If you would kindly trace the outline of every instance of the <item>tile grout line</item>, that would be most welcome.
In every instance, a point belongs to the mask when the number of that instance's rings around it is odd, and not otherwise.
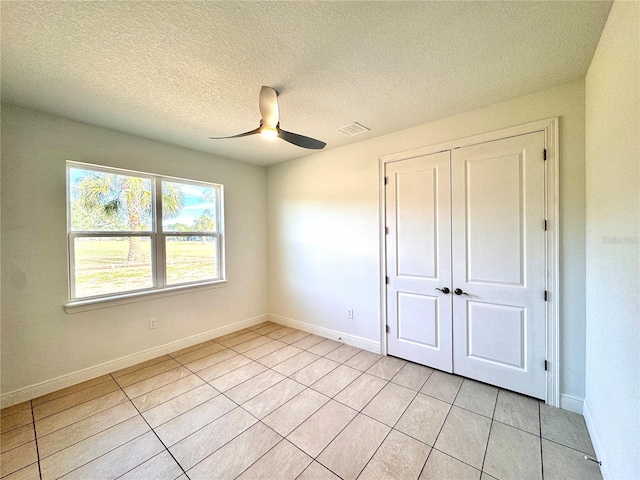
[[[538,402],[538,412],[540,439],[540,450],[541,472],[542,480],[544,480],[544,462],[543,453],[542,442],[541,415],[542,415],[540,402]]]
[[[440,435],[453,408],[455,400],[456,400],[460,390],[461,390],[462,386],[463,381],[458,388],[456,394],[453,399],[446,416],[445,417],[435,438],[433,441],[433,445],[431,450],[420,473],[420,477],[422,475],[426,466],[426,464],[431,456],[432,453],[434,449],[437,450],[435,446]],[[456,458],[456,460],[460,460],[453,456],[449,455],[453,458]],[[425,386],[426,384],[428,382],[425,382]],[[430,377],[428,378],[431,378],[431,374]],[[424,388],[424,384],[423,387],[421,388]],[[466,462],[462,462],[465,463],[466,465]],[[434,398],[436,397],[431,397]]]
[[[335,435],[332,439],[318,454],[314,459],[316,461],[334,473],[328,466],[323,464],[317,460],[322,454],[349,425],[355,421],[359,414],[361,414],[366,417],[381,424],[390,428],[389,432],[387,434],[372,456],[366,463],[362,470],[358,473],[358,477],[362,473],[368,464],[384,441],[388,436],[393,429],[394,431],[394,427],[390,426],[370,416],[363,413],[364,409],[366,408],[366,404],[360,411],[356,410],[346,405],[344,405],[348,408],[355,411],[356,415]],[[414,396],[413,396],[411,401],[403,411],[403,412],[398,418],[394,424],[395,426],[401,417],[409,406],[413,401],[418,392],[414,392]],[[389,383],[392,383],[387,379],[387,384],[367,403],[367,405],[372,402]],[[337,402],[343,404],[341,402]],[[332,400],[333,398],[329,399]],[[379,361],[382,359],[378,360]]]
[[[4,435],[11,432],[29,425],[32,422],[28,422],[24,424],[23,424],[2,432],[0,432],[0,435]],[[5,417],[5,419],[13,416],[23,412],[21,411],[15,414],[9,415]],[[32,420],[33,418],[33,413],[31,410],[32,416]],[[28,410],[26,409],[22,411],[24,411]],[[5,421],[7,420],[2,419]]]
[[[417,389],[416,391],[420,394],[421,390],[429,379],[435,370],[430,367],[423,366],[432,370],[430,372],[425,379]],[[407,360],[407,364],[404,365],[392,378],[389,382],[402,386],[406,388],[411,388],[406,386],[393,381],[404,369],[406,366],[410,364]],[[413,390],[412,387],[411,390]],[[415,364],[418,365],[420,364]]]
[[[393,425],[391,426],[389,431],[385,437],[375,450],[372,456],[368,460],[365,464],[365,466],[361,469],[356,478],[360,476],[364,471],[386,440],[393,431],[396,431],[401,434],[405,434],[400,431],[395,429],[395,427],[402,417],[406,412],[413,402],[417,396],[420,391],[413,391],[412,389],[408,389],[414,392],[414,395],[411,400],[407,405]],[[404,366],[391,378],[393,379],[404,367]],[[420,470],[421,473],[424,467],[424,463]],[[390,379],[387,384],[388,385],[392,383]],[[425,465],[428,458],[428,454],[426,459],[425,457]],[[380,394],[381,390],[373,398]],[[382,422],[378,421],[384,425],[389,426]],[[424,442],[419,442],[422,443],[426,445]],[[387,386],[385,385],[383,389]]]
[[[488,417],[485,415],[480,414],[476,412],[460,406],[458,405],[457,405],[455,406],[459,408],[469,412],[474,413],[483,417],[489,419],[493,422],[499,423],[502,425],[504,425],[524,433],[526,433],[533,436],[538,438],[542,438],[542,437],[531,432],[504,422],[496,419],[492,417]]]
[[[123,390],[123,393],[125,388],[128,388],[164,374],[171,372],[180,368],[186,368],[183,364],[172,358],[171,360],[178,364],[174,368],[155,374],[149,376],[143,379],[127,385],[123,387],[118,381],[118,379],[114,378],[113,379],[117,384],[119,388]],[[174,382],[169,382],[172,383]]]
[[[375,450],[371,457],[368,459],[364,466],[360,471],[356,477],[356,479],[361,475],[370,463],[371,461],[389,436],[395,429],[394,428],[390,428],[389,432],[387,433],[382,441]],[[426,464],[426,460],[425,458],[425,462]]]
[[[335,371],[341,366],[347,366],[343,364],[341,364],[337,367],[330,372],[329,372],[324,376],[319,379],[315,382],[307,387],[311,389],[328,397],[333,400],[343,391],[347,388],[363,375],[365,373],[351,367],[346,367],[357,371],[358,375],[346,385],[342,388],[336,393],[330,397],[324,393],[317,390],[311,387],[327,376]],[[341,404],[342,402],[337,401]],[[291,379],[294,381],[296,380]]]
[[[297,354],[293,357],[288,358],[277,364],[272,367],[269,367],[257,361],[261,358],[263,358],[272,353],[274,353],[281,349],[287,347],[282,347],[282,348],[268,354],[261,357],[259,357],[255,360],[253,360],[249,357],[243,354],[238,353],[238,355],[240,355],[244,356],[250,360],[254,363],[258,363],[258,364],[263,366],[267,369],[266,370],[255,375],[227,390],[225,391],[228,391],[249,381],[253,379],[257,376],[263,373],[268,370],[271,370],[279,375],[282,375],[284,378],[272,386],[276,385],[285,379],[289,378],[290,379],[302,385],[307,388],[310,388],[311,385],[306,385],[290,377],[299,371],[311,365],[316,362],[322,358],[324,358],[324,356],[318,356],[320,357],[309,364],[301,368],[295,372],[291,374],[291,376],[284,375],[277,371],[273,368],[285,362],[307,350],[304,350]],[[332,370],[323,375],[317,379],[314,383],[318,381],[323,378],[334,370],[333,368]],[[261,393],[265,392],[263,391],[254,396],[247,400],[246,401],[250,400]],[[198,374],[197,372],[191,372],[196,375],[204,381]],[[227,375],[233,371],[238,370],[236,369],[233,370],[221,376]],[[209,382],[205,382],[208,384],[214,388],[216,388]],[[245,367],[247,364],[243,365],[237,369]],[[219,392],[223,394],[226,392]],[[214,378],[212,381],[215,380]],[[259,348],[261,347],[256,347]],[[334,362],[337,363],[339,362]]]
[[[196,372],[190,369],[184,364],[183,365],[180,361],[176,360],[177,362],[188,370],[194,375],[195,375],[203,381],[208,385],[210,386],[230,400],[236,404],[236,405],[240,406],[242,405],[238,404],[225,394],[225,392],[220,391],[211,385],[211,383],[206,381],[201,377],[198,374],[198,372]],[[248,359],[253,363],[257,363],[265,367],[267,370],[264,371],[271,370],[280,375],[282,375],[282,374],[278,372],[271,367],[268,367],[256,361],[260,359],[260,358],[264,358],[266,356],[276,352],[277,351],[282,349],[279,349],[275,351],[265,355],[261,357],[259,357],[255,360],[253,360],[245,355],[241,353],[236,352],[238,356],[243,356]],[[290,378],[290,376],[283,375],[284,377],[284,378],[275,384],[268,388],[267,389],[267,390],[272,387],[280,383],[286,379],[288,378],[302,385],[306,388],[309,388],[310,386],[305,385],[300,382],[299,382],[294,379]],[[265,372],[263,371],[253,376],[229,389],[227,391],[231,390],[231,389],[241,385],[253,379],[257,376]],[[230,371],[223,375],[220,376],[222,376],[226,375],[246,366],[247,364],[244,365],[239,367],[235,369]],[[197,406],[194,407],[180,414],[173,418],[177,418],[182,415],[194,409],[195,408],[197,408]],[[245,401],[248,401],[254,398],[264,392],[265,391],[263,391],[248,399]],[[274,366],[274,367],[283,363],[290,359],[287,359],[275,365]],[[331,373],[332,372],[328,372],[328,373],[324,375],[317,380],[318,381],[329,373]],[[172,399],[166,400],[169,401],[180,396],[179,394],[178,396],[174,397]],[[302,353],[302,351],[306,351],[307,350],[302,350],[300,353],[296,354],[296,356]],[[166,422],[163,423],[167,423],[169,421],[174,420],[172,419],[171,419]],[[291,344],[289,344],[284,347],[281,348],[287,348],[285,347]],[[212,365],[210,366],[215,366],[216,364]],[[306,367],[302,367],[300,370],[303,368],[305,368]],[[212,354],[210,355],[216,355],[214,354],[216,353]],[[228,349],[226,346],[225,349]],[[206,356],[205,357],[201,357],[201,358],[205,358]],[[261,347],[257,347],[255,348],[259,348]],[[162,388],[164,387],[160,387],[158,388]],[[200,403],[198,406],[201,405]],[[121,387],[120,387],[121,389],[123,388]],[[264,336],[266,335],[261,335]],[[271,337],[266,337],[269,338]],[[215,352],[218,353],[220,352]],[[289,357],[292,358],[294,357]],[[324,357],[319,357],[322,358]],[[221,363],[223,362],[218,362]],[[208,368],[210,367],[205,367]],[[148,377],[151,378],[153,377]],[[218,378],[220,377],[215,377]],[[126,391],[125,394],[126,396]],[[167,402],[162,402],[165,403]],[[245,403],[247,402],[242,402]],[[249,341],[251,341],[250,339]],[[171,355],[170,353],[169,355]],[[312,363],[314,363],[313,361]],[[204,370],[203,368],[202,370]],[[165,373],[164,371],[163,373]],[[296,373],[295,371],[294,373]],[[213,380],[215,380],[214,378]],[[198,388],[197,386],[196,388]],[[155,390],[157,390],[156,388]],[[320,393],[319,391],[318,393]],[[137,396],[136,398],[138,398]],[[287,403],[286,401],[285,403]],[[160,403],[159,405],[161,405]],[[151,410],[150,408],[149,410]],[[202,428],[204,428],[203,426]],[[175,361],[175,358],[174,359]],[[123,391],[124,393],[124,390]],[[135,408],[135,405],[134,406]]]
[[[210,400],[219,396],[223,396],[237,406],[219,417],[216,418],[210,422],[207,423],[203,425],[199,428],[195,430],[185,437],[179,440],[176,444],[182,441],[190,436],[206,427],[212,423],[216,421],[221,418],[228,413],[229,413],[237,408],[242,408],[241,405],[236,402],[224,393],[226,393],[227,392],[222,392],[217,389],[211,385],[209,384],[211,383],[207,382],[195,372],[192,372],[193,375],[197,377],[205,383],[195,388],[199,388],[200,386],[207,385],[220,394],[215,397],[212,397],[212,398],[205,401],[197,405],[186,410],[178,415],[177,415],[157,426],[154,428],[157,428],[175,419],[180,417],[180,416],[184,415],[189,412],[202,405]],[[257,374],[238,385],[240,385],[245,382],[254,378],[261,373],[264,373],[264,371]],[[280,381],[273,385],[274,386],[281,382],[282,381],[288,377],[285,377]],[[175,399],[184,394],[184,393],[172,398],[171,400]],[[155,433],[155,429],[149,425],[154,431]],[[248,401],[255,397],[250,397],[252,398],[247,400]],[[144,416],[141,412],[140,415],[144,417]],[[226,445],[226,443],[223,445],[223,446]],[[234,387],[233,387],[231,388],[236,388]],[[165,402],[164,402],[162,403],[167,403]],[[247,410],[243,409],[244,410],[246,411]],[[221,447],[219,448],[222,448],[222,445]],[[169,450],[168,447],[167,450]]]
[[[298,476],[302,474],[306,469],[310,465],[315,461],[318,461],[291,441],[285,436],[282,435],[270,426],[264,423],[263,420],[267,415],[261,419],[258,418],[250,412],[245,409],[240,405],[239,404],[239,408],[243,409],[245,411],[250,415],[257,419],[257,423],[255,424],[259,423],[263,425],[267,428],[274,432],[276,434],[282,438],[272,447],[266,452],[240,473],[236,478],[240,477],[243,473],[249,469],[256,463],[265,456],[278,445],[283,442],[285,441],[292,445],[295,448],[311,459],[311,461],[303,471]],[[324,406],[326,403],[324,405],[319,408],[303,421],[300,425],[305,422],[309,418]],[[297,395],[293,397],[278,408],[279,408],[284,405],[297,396],[304,392],[304,390]],[[248,429],[239,434],[238,436],[248,430]],[[253,425],[250,427],[249,428],[253,428]],[[219,448],[223,448],[224,444],[222,447]],[[237,438],[237,436],[233,438]],[[274,411],[277,410],[276,408]],[[291,433],[294,431],[290,432]],[[214,453],[213,451],[212,454]],[[329,467],[324,467],[327,468]]]
[[[196,375],[200,372],[220,364],[228,360],[235,358],[235,356],[234,356],[213,364],[201,369],[196,371],[191,368],[187,366],[188,363],[192,363],[194,362],[189,362],[186,364],[184,364],[176,360],[178,363],[188,370],[193,374]],[[246,363],[245,365],[241,365],[241,366],[229,371],[229,372],[226,373],[231,373],[231,372],[243,367],[247,365]],[[251,361],[251,359],[240,353],[236,352],[236,356],[243,356]],[[209,356],[222,352],[223,351],[221,351],[210,355]],[[196,360],[199,360],[203,358],[204,358],[208,357],[206,356]],[[204,381],[201,376],[200,378]]]
[[[188,369],[187,365],[197,362],[201,360],[209,357],[215,355],[228,351],[229,352],[238,353],[231,349],[214,342],[210,344],[201,349],[198,349],[175,357],[171,357],[174,361]],[[183,357],[205,349],[205,348],[215,346],[219,347],[219,350],[192,359],[188,361],[181,360],[181,357]]]
[[[88,465],[94,461],[105,456],[121,447],[130,443],[136,440],[150,432],[148,431],[128,440],[124,443],[113,448],[107,451],[85,463],[65,472],[62,476],[56,478],[61,478],[79,469]],[[143,462],[135,467],[135,468],[145,462]],[[62,451],[65,449],[61,450]],[[45,457],[48,458],[50,457]]]
[[[285,375],[285,374],[277,370],[275,370],[275,367],[277,367],[285,363],[298,357],[304,353],[308,353],[317,357],[316,359],[292,372],[288,375],[285,376],[290,377],[291,377],[299,371],[314,363],[318,360],[323,357],[311,353],[305,350],[302,350],[301,352],[290,358],[272,367],[272,369],[281,374]]]
[[[311,457],[316,461],[334,473],[328,466],[321,463],[318,459],[322,454],[335,440],[342,433],[357,417],[359,412],[356,411],[356,415],[348,422],[345,425],[329,442],[315,457]],[[356,410],[352,409],[350,409],[354,411]],[[351,407],[346,407],[349,408]]]
[[[87,462],[75,468],[64,473],[66,475],[87,465],[95,460],[104,456],[134,440],[135,440],[149,432],[147,431],[131,439],[126,442],[111,449],[107,451]],[[69,445],[64,448],[53,453],[44,459],[51,457],[51,456],[63,451],[66,449],[78,444],[103,432],[115,426],[120,425],[125,422],[136,417],[131,417],[127,419],[112,425],[83,439],[79,441]],[[42,478],[42,475],[40,463],[40,456],[38,450],[38,465],[40,474],[40,478]],[[34,433],[36,433],[35,430],[35,421],[34,424]],[[117,405],[120,405],[126,402],[121,402],[121,403]],[[127,401],[131,402],[127,397]],[[95,415],[94,415],[85,418],[89,418]],[[37,433],[36,435],[36,441],[37,439]],[[150,426],[148,427],[152,430]],[[62,429],[58,429],[57,431]],[[112,374],[107,374],[110,375]],[[126,393],[125,396],[126,398]],[[96,397],[99,398],[101,397]],[[103,412],[98,412],[101,413]],[[78,422],[73,422],[76,423]],[[67,427],[62,427],[65,428]],[[135,468],[138,466],[134,467]]]
[[[237,405],[248,413],[253,416],[252,414],[242,407],[243,404],[249,401],[262,393],[263,393],[274,386],[275,386],[280,383],[286,379],[289,379],[295,382],[304,387],[304,390],[300,391],[300,392],[290,399],[288,400],[277,408],[270,412],[269,415],[282,407],[288,403],[308,389],[312,390],[314,392],[324,396],[325,398],[326,396],[329,400],[313,412],[301,422],[300,423],[295,429],[290,432],[289,433],[287,436],[283,436],[284,439],[287,439],[288,435],[289,435],[295,431],[298,427],[304,423],[328,403],[334,398],[332,397],[330,397],[324,394],[323,393],[311,388],[311,385],[315,384],[318,381],[325,377],[339,367],[335,367],[337,368],[333,369],[320,377],[314,382],[310,385],[306,385],[292,378],[290,377],[292,376],[285,376],[283,375],[285,378],[279,382],[270,387],[247,400],[242,404],[238,404],[235,402]],[[292,375],[314,363],[322,358],[324,358],[324,356],[319,356],[319,358],[313,362],[306,366],[291,374]],[[281,435],[279,433],[274,430],[268,425],[264,424],[264,422],[262,422],[262,419],[258,419],[258,421],[262,423],[269,428],[279,435]],[[272,370],[277,373],[281,374],[271,368],[267,367],[268,370]],[[289,443],[291,443],[298,448],[296,445],[291,442]],[[254,377],[258,375],[256,375],[253,377],[250,378],[256,378]],[[278,365],[280,365],[278,364],[276,365],[274,365],[274,367]],[[352,408],[347,406],[347,407],[352,409],[353,410]],[[285,361],[281,362],[279,363],[285,363],[283,362]],[[262,418],[266,418],[267,414],[266,416]],[[327,354],[330,353],[332,352],[328,352]],[[341,405],[345,405],[343,404],[341,403]],[[254,416],[254,418],[258,418],[256,417]],[[250,380],[249,378],[247,381]],[[223,394],[225,393],[220,392]],[[229,399],[232,401],[234,400]],[[358,413],[360,412],[355,411]],[[304,452],[305,454],[307,453],[305,452]],[[303,350],[306,351],[308,350]],[[286,361],[289,359],[285,360]],[[263,373],[265,372],[260,372]]]
[[[312,458],[312,462],[297,476],[295,480],[298,480],[304,473],[308,469],[309,469],[314,462],[319,464],[322,467],[326,469],[326,467],[319,462]],[[334,472],[329,469],[327,469],[328,471],[332,473],[340,480],[342,480],[342,477],[341,477]]]
[[[281,435],[285,439],[296,429],[310,418],[328,403],[332,399],[325,395],[312,389],[309,387],[299,382],[295,382],[305,387],[304,389],[281,405],[268,414],[263,417],[263,419],[269,416],[276,411],[283,407],[290,402],[303,393],[307,390],[311,390],[315,393],[317,393],[329,399],[310,414],[292,430],[285,436]],[[267,427],[272,428],[268,424]],[[296,381],[292,379],[294,382]]]
[[[108,374],[112,379],[120,384],[118,381],[123,378],[140,372],[146,369],[150,369],[157,366],[171,362],[179,363],[175,359],[168,355],[165,355],[169,358],[160,361],[129,372],[125,374],[120,375],[116,377],[115,374],[118,372],[126,369],[117,370]],[[141,380],[136,381],[130,384],[124,386],[126,387],[130,386],[145,380],[147,378],[151,378],[155,376],[166,372],[160,372],[162,373],[151,375]],[[164,356],[156,357],[157,358],[161,358]],[[151,359],[148,361],[155,360],[156,359]],[[140,363],[146,363],[145,361]],[[128,368],[136,367],[134,366]],[[168,371],[172,369],[166,370]]]
[[[351,409],[356,411],[357,413],[361,413],[369,418],[373,420],[378,421],[372,417],[363,413],[364,410],[373,400],[390,382],[390,381],[380,377],[374,376],[376,375],[368,374],[370,375],[387,382],[387,384],[380,389],[359,411],[350,406],[338,400],[335,400],[335,397],[364,374],[366,374],[366,371],[361,371],[359,376],[355,379],[348,385],[335,395],[333,397],[329,397],[330,400],[333,400]],[[337,367],[329,372],[328,372],[313,383],[309,386],[305,386],[316,392],[328,397],[321,392],[319,392],[310,386],[314,384],[321,380],[332,372],[339,367]],[[323,355],[319,358],[325,358]],[[296,381],[295,379],[292,380]],[[311,362],[314,363],[316,362]],[[302,367],[305,368],[307,367]],[[302,382],[297,382],[300,383]],[[381,423],[383,422],[378,422]]]
[[[99,378],[103,376],[111,377],[102,382],[97,383],[93,385],[88,386],[58,397],[48,400],[37,405],[32,405],[31,410],[46,404],[69,396],[97,386],[106,383],[111,379],[112,381],[111,374],[100,375],[100,376],[95,378]],[[48,394],[42,395],[34,399],[30,400],[32,402],[37,399],[55,393],[61,390],[57,390]],[[65,388],[71,388],[81,384],[75,384]],[[96,379],[94,378],[86,381],[89,382]],[[80,383],[85,383],[84,381]],[[47,417],[42,417],[45,418]]]
[[[65,447],[42,458],[44,460],[65,450],[79,444],[84,441],[92,438],[112,428],[122,424],[136,417],[134,416],[118,422],[111,425],[99,431],[66,446]],[[86,418],[90,418],[95,415],[90,416]],[[40,437],[44,439],[44,436]],[[101,455],[95,458],[99,458]],[[117,404],[120,405],[122,404]],[[79,422],[74,422],[77,423]],[[65,428],[67,427],[62,427]],[[139,437],[134,437],[137,438]]]
[[[396,431],[399,433],[409,436],[409,438],[413,438],[403,432],[400,431],[395,428],[398,423],[407,411],[416,398],[419,393],[419,390],[418,390],[414,392],[414,395],[411,400],[407,405],[407,406],[403,411],[398,417],[398,418],[383,441],[378,447],[363,469],[359,474],[360,476],[364,470],[368,465],[380,448],[386,439],[391,433],[391,432]],[[424,468],[424,464],[425,466],[431,451],[430,449],[429,453],[425,459],[424,463],[421,468],[419,473],[418,478]],[[393,378],[400,373],[400,371],[409,363],[407,362],[392,378],[392,379],[388,381],[387,385],[391,383],[392,383]],[[417,441],[428,446],[426,443],[421,441],[417,439],[414,439]],[[424,383],[426,383],[426,382],[433,372],[431,372],[427,378]],[[393,383],[397,386],[398,384]],[[405,387],[403,388],[407,388],[409,387]],[[380,393],[379,391],[378,394]]]
[[[239,406],[251,400],[264,392],[269,389],[279,384],[289,378],[265,366],[266,370],[265,370],[255,375],[235,386],[228,389],[224,392],[219,392],[224,395]],[[285,378],[283,378],[272,385],[263,390],[240,403],[237,402],[227,395],[226,393],[239,386],[244,384],[269,371],[270,370],[274,372],[279,375],[281,375]],[[214,389],[213,385],[209,385]]]
[[[107,374],[114,380],[128,375],[139,371],[145,368],[151,367],[167,361],[173,358],[168,354],[164,354],[139,363],[131,366],[116,370]],[[135,367],[139,367],[124,374],[122,374],[117,377],[116,378],[115,374],[122,371],[127,370],[133,369]],[[142,365],[150,362],[154,360],[159,360],[154,363],[140,367]],[[162,359],[166,356],[167,358]]]
[[[490,441],[493,424],[494,421],[495,411],[497,407],[498,397],[500,390],[498,389],[496,393],[496,397],[494,403],[494,405],[491,418],[489,419],[491,420],[489,432],[487,439],[487,443],[485,448],[485,452],[483,458],[482,466],[480,470],[484,473],[484,467],[485,465],[489,442]]]
[[[245,409],[239,404],[223,393],[225,392],[220,392],[220,395],[223,396],[237,406],[234,408],[210,422],[196,430],[174,444],[174,445],[180,442],[206,427],[207,426],[221,418],[222,418],[229,413],[239,408],[244,411],[251,416],[256,419],[256,423],[253,424],[233,437],[203,458],[191,466],[188,470],[191,470],[204,461],[212,455],[224,447],[244,433],[258,423],[262,423],[268,428],[272,430],[269,426],[265,424],[259,419]],[[190,478],[186,471],[169,450],[168,447],[167,449],[174,459],[178,464],[183,471],[187,478]],[[283,439],[286,438],[274,431],[277,434]],[[256,462],[253,462],[248,468]],[[277,442],[276,445],[279,443],[281,442]],[[198,374],[193,374],[196,375]],[[252,377],[253,378],[256,376]],[[173,417],[176,418],[178,417]]]
[[[227,412],[202,426],[190,433],[170,446],[172,447],[183,441],[191,436],[207,427],[216,421],[222,418],[226,415],[232,412],[241,407],[236,403],[228,397],[223,394],[220,395],[223,396],[236,405],[236,406]],[[244,432],[244,431],[234,437],[227,442],[226,442],[213,452],[213,453],[221,448],[231,441],[239,435]],[[188,469],[191,470],[193,467],[205,459],[204,458],[198,462]],[[180,463],[176,460],[176,461],[180,466],[186,474],[186,472]],[[171,453],[168,446],[167,449],[171,455]]]
[[[223,393],[218,391],[206,383],[193,389],[183,393],[157,406],[160,406],[173,400],[196,389],[206,385],[210,387],[215,391],[219,393],[218,394],[199,403],[179,414],[151,428],[156,429],[175,419],[180,417],[192,411],[210,401],[215,399]],[[145,413],[149,412],[154,409],[149,409],[144,412],[138,411],[142,417],[146,420]],[[210,423],[212,422],[208,422],[205,426]]]
[[[43,417],[36,420],[37,423],[48,418],[53,417],[53,416],[72,409],[98,399],[115,392],[122,388],[116,383],[117,389],[107,393],[85,401],[79,403],[51,414]],[[129,397],[125,395],[128,401]],[[92,386],[88,388],[93,388]],[[103,382],[106,383],[108,382]]]
[[[198,404],[192,407],[173,417],[166,421],[161,424],[158,425],[154,428],[159,428],[159,427],[184,415],[192,411],[211,400],[212,400],[220,396],[223,396],[236,405],[236,408],[241,406],[243,404],[240,404],[235,401],[224,392],[222,392],[218,390],[207,382],[204,382],[206,383],[195,388],[199,388],[201,386],[206,385],[210,387],[217,392],[219,394]],[[223,416],[227,414],[226,413],[219,417],[218,417],[202,426],[185,437],[183,438],[186,438],[196,432],[209,425]],[[244,404],[254,398],[261,393],[265,392],[263,391],[245,401]],[[277,385],[286,379],[287,377],[284,378],[272,386],[276,386]],[[258,375],[255,375],[249,379],[247,381],[252,379],[256,377],[256,376],[261,374],[256,374]],[[180,396],[184,394],[182,394],[175,397],[172,400],[179,397]],[[194,373],[193,375],[198,376],[198,375]],[[201,377],[197,377],[199,378],[204,381]],[[178,441],[182,441],[184,439],[182,439]],[[140,414],[143,416],[142,412]],[[231,410],[235,410],[235,407],[234,409]],[[265,372],[260,372],[263,373]],[[189,392],[184,392],[187,393]],[[148,410],[149,411],[152,409]],[[146,410],[145,413],[147,412]]]
[[[40,438],[43,438],[53,434],[63,429],[81,422],[95,416],[103,413],[128,402],[130,402],[130,400],[125,393],[123,401],[103,410],[99,411],[88,416],[72,422],[65,425],[50,432],[40,436]],[[95,400],[105,397],[110,394],[107,394],[96,398]],[[71,409],[67,409],[60,412],[61,413]],[[116,425],[123,422],[118,422]],[[95,435],[94,435],[85,438],[89,438]],[[49,418],[48,416],[43,418]],[[77,406],[82,405],[81,403]],[[109,393],[114,393],[113,391]],[[83,403],[88,403],[87,401]]]
[[[166,354],[168,357],[177,361],[176,358],[186,354],[200,350],[209,346],[214,343],[216,344],[215,339],[211,339],[205,341],[198,344],[195,344],[190,347],[185,347],[184,349],[180,349],[175,352],[170,352]],[[175,353],[182,350],[186,350],[198,346],[189,351],[178,354]],[[134,370],[134,372],[136,371],[138,370]]]
[[[2,452],[0,453],[3,455],[9,452],[13,451],[18,448],[23,447],[32,441],[33,440],[29,440],[21,444],[17,445]],[[29,427],[30,425],[34,425],[33,421],[19,427],[15,429],[13,429],[1,434],[0,435],[4,435],[8,433],[14,432],[14,431],[19,429]]]
[[[259,457],[253,462],[244,469],[237,475],[233,478],[238,478],[245,472],[250,469],[250,468],[264,457],[281,443],[287,439],[278,434],[280,438],[276,443]],[[240,434],[236,437],[234,439],[241,435],[247,431],[251,428],[259,423],[264,425],[259,419],[258,418],[258,422],[247,429]],[[267,428],[269,427],[265,425]],[[278,433],[274,431],[276,434]]]
[[[544,437],[539,437],[540,439],[563,447],[572,450],[581,454],[581,455],[585,455],[592,456],[593,454],[589,452],[582,451],[575,448]]]
[[[395,429],[396,426],[402,417],[406,412],[417,396],[419,392],[420,391],[415,391],[406,387],[402,388],[406,388],[414,393],[414,394],[410,401],[402,412],[398,417],[398,418],[390,428]],[[388,384],[391,383],[390,380]]]
[[[148,409],[143,412],[138,409],[141,415],[161,406],[183,395],[193,391],[205,385],[211,386],[206,383],[204,383],[196,386],[185,391],[180,393],[180,394],[170,398]],[[152,390],[146,393],[132,399],[126,398],[137,408],[133,402],[135,400],[143,396],[160,389],[172,384],[168,384],[164,386],[157,389]],[[188,378],[187,376],[183,378]],[[215,388],[213,389],[218,391]],[[209,400],[205,400],[205,402],[207,401]],[[171,382],[174,383],[176,382]]]
[[[38,471],[40,479],[42,479],[42,475],[40,463],[40,456],[38,444],[38,438],[37,434],[32,401],[28,401],[30,402],[30,407],[32,419],[32,423],[34,435],[34,440],[36,448],[36,458],[38,469]]]
[[[161,451],[138,465],[125,472],[117,477],[114,477],[113,480],[116,480],[126,475],[134,470],[140,466],[152,460],[160,455],[165,452]],[[178,477],[182,475],[182,473],[178,476]],[[140,437],[135,437],[138,438]]]
[[[338,473],[334,471],[330,468],[316,459],[313,459],[312,463],[315,462],[317,463],[330,472],[335,475],[338,479],[343,480],[343,476],[342,478]]]
[[[160,443],[169,454],[176,463],[179,466],[185,476],[186,475],[188,479],[189,477],[186,472],[182,466],[177,460],[169,449],[158,435],[154,428],[149,424],[147,420],[142,414],[133,402],[129,400],[131,404],[136,410],[138,414],[148,426]],[[126,392],[120,387],[123,393],[126,395]],[[135,467],[136,468],[140,465],[146,462],[143,462]]]

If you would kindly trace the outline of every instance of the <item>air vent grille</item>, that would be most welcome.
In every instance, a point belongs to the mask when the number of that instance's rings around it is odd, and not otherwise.
[[[340,128],[337,131],[346,135],[350,137],[358,135],[366,132],[370,130],[370,129],[358,123],[355,122]]]

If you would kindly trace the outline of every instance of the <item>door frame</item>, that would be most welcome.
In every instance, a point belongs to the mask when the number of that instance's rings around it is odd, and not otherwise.
[[[546,383],[546,404],[560,408],[559,374],[560,370],[559,333],[559,305],[560,301],[559,280],[559,121],[558,116],[546,119],[463,138],[379,157],[379,230],[380,252],[380,339],[381,353],[387,356],[387,344],[386,258],[385,211],[386,207],[385,190],[385,173],[387,164],[431,154],[541,131],[545,134],[546,159],[545,164],[545,214],[547,225],[545,244],[546,278],[547,299],[546,306],[546,357],[548,364]]]

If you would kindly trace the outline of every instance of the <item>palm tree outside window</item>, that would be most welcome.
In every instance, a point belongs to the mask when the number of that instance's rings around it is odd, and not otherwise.
[[[67,162],[67,183],[70,301],[80,301],[196,285],[224,280],[223,237],[223,185],[167,177],[74,162]]]

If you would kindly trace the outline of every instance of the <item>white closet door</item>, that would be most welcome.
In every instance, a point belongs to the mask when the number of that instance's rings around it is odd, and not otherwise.
[[[454,373],[539,398],[545,398],[545,338],[546,324],[545,301],[545,267],[544,132],[539,132],[454,150],[452,154],[452,244],[453,288],[462,290],[463,294],[453,295]]]
[[[436,289],[451,286],[450,187],[450,151],[439,153],[393,163],[386,165],[386,225],[388,229],[386,247],[388,285],[387,290],[388,354],[400,357],[446,371],[452,372],[451,296]]]

